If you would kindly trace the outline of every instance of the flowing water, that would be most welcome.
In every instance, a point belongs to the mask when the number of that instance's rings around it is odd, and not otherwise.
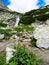
[[[17,27],[20,20],[19,16],[16,18],[16,22],[14,27]]]

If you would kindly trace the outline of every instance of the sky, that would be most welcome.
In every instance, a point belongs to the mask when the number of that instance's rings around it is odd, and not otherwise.
[[[24,13],[31,10],[39,8],[46,5],[49,5],[49,0],[2,0],[5,5],[10,9],[14,11],[21,12],[19,13]]]

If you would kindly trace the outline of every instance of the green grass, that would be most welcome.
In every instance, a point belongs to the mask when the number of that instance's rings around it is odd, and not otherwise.
[[[3,30],[5,29],[0,29],[0,34],[4,34],[4,39],[9,39],[11,36],[10,32],[12,31],[9,29]]]
[[[7,24],[3,23],[0,23],[0,27],[7,27]]]
[[[20,32],[22,31],[22,33],[25,29],[28,33],[28,31],[33,31],[34,29],[34,27],[25,26],[23,27],[18,27],[14,28],[15,31]]]
[[[6,65],[6,55],[5,51],[1,52],[0,53],[0,65]]]
[[[28,51],[25,46],[21,46],[20,44],[16,47],[15,48],[16,51],[12,54],[14,55],[10,60],[8,65],[41,65],[42,62],[40,58],[39,60],[34,53]]]
[[[0,65],[41,65],[42,64],[42,60],[37,57],[34,53],[27,50],[25,46],[21,46],[19,43],[17,47],[14,47],[15,51],[14,53],[13,51],[13,57],[10,59],[8,64],[6,64],[6,56],[5,52],[1,53],[0,56]]]

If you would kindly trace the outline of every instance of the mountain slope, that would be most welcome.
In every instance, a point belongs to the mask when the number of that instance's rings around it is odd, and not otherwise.
[[[16,24],[16,23],[19,17],[19,20],[23,14],[13,11],[7,8],[5,8],[5,7],[0,5],[0,41],[5,39],[9,39],[12,35],[12,32],[11,31],[13,30],[14,26],[17,27],[15,26]],[[4,38],[1,39],[1,36],[4,35]]]
[[[47,21],[45,20],[49,19],[49,5],[48,5],[46,6],[45,6],[41,8],[33,10],[30,11],[25,13],[22,18],[21,17],[20,23],[26,24],[30,24],[31,23],[36,22],[36,20],[41,21]]]
[[[22,14],[8,9],[0,8],[0,26],[3,25],[8,24],[6,26],[8,25],[9,26],[13,27],[15,25],[17,18],[17,17],[21,18]],[[4,23],[5,24],[3,24],[3,23]]]

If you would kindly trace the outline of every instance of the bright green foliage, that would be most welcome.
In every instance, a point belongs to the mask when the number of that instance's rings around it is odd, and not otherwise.
[[[27,50],[25,46],[21,46],[19,43],[17,47],[14,47],[15,51],[14,53],[13,51],[13,57],[10,59],[8,64],[6,62],[6,56],[5,52],[1,53],[0,56],[0,65],[40,65],[42,64],[42,60],[37,58],[37,57],[34,53]]]
[[[6,65],[6,56],[5,52],[1,53],[0,51],[0,65]]]
[[[41,65],[41,60],[37,58],[35,54],[31,52],[28,51],[25,47],[26,46],[21,46],[19,43],[17,47],[15,47],[15,51],[16,50],[13,54],[14,56],[11,58],[8,65]]]
[[[4,29],[6,30],[0,29],[0,34],[4,34],[4,39],[9,39],[11,36],[10,32],[12,31],[9,29]]]
[[[6,27],[7,25],[8,24],[0,23],[0,27]]]
[[[34,27],[24,26],[22,27],[17,27],[13,29],[18,32],[23,32],[25,29],[28,33],[28,31],[33,31],[34,29]]]

